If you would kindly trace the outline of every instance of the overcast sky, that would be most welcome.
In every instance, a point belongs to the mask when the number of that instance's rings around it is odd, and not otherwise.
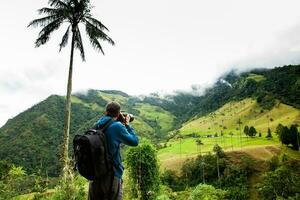
[[[85,38],[84,43],[87,61],[82,63],[77,53],[74,64],[73,91],[81,91],[89,88],[98,89],[110,89],[121,90],[132,95],[146,94],[158,91],[169,92],[180,89],[188,89],[192,85],[209,85],[221,74],[232,68],[245,69],[260,67],[268,67],[281,66],[287,64],[298,64],[300,59],[300,0],[184,0],[153,0],[149,1],[139,0],[90,0],[94,7],[93,14],[110,29],[109,34],[117,44],[113,47],[104,44],[105,56],[93,50]],[[65,30],[65,27],[55,33],[47,44],[39,48],[34,48],[34,41],[37,37],[39,29],[27,28],[28,23],[33,19],[38,18],[36,10],[47,5],[47,0],[10,0],[0,2],[0,49],[1,53],[0,66],[0,126],[4,124],[7,120],[42,100],[52,94],[64,95],[66,91],[67,73],[69,60],[70,46],[66,47],[60,54],[58,45]]]

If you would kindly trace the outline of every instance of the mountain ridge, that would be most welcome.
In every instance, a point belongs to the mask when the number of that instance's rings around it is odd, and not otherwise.
[[[297,64],[296,66],[286,66],[269,70],[255,70],[238,74],[231,72],[219,78],[217,82],[211,88],[207,88],[204,95],[198,96],[188,93],[180,92],[174,95],[169,95],[165,98],[161,98],[155,94],[141,98],[129,95],[124,92],[115,90],[89,90],[83,93],[74,93],[72,96],[72,105],[71,128],[70,135],[71,137],[70,144],[74,135],[83,131],[92,126],[103,113],[105,105],[110,101],[120,101],[124,111],[134,114],[136,118],[134,125],[140,137],[146,138],[157,144],[169,137],[169,133],[180,129],[184,123],[194,118],[199,118],[207,115],[219,109],[227,103],[234,101],[238,102],[248,98],[253,98],[265,112],[269,112],[276,105],[276,101],[291,105],[296,109],[300,108],[300,86],[300,68]],[[21,113],[12,119],[8,120],[6,124],[0,128],[0,160],[6,160],[17,165],[23,166],[30,172],[40,169],[52,176],[58,176],[60,167],[58,158],[60,154],[60,146],[62,142],[63,132],[64,105],[65,97],[57,95],[50,95],[48,98]]]

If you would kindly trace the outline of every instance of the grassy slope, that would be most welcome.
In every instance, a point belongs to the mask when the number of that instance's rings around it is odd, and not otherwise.
[[[172,129],[175,121],[175,117],[169,112],[157,106],[155,106],[148,104],[143,104],[139,103],[134,106],[134,109],[140,111],[140,117],[156,123],[160,126],[161,130],[160,129],[161,133],[166,133]]]
[[[266,80],[265,76],[256,74],[254,73],[250,73],[247,78],[247,79],[251,79],[256,81],[257,82],[263,81]]]
[[[178,170],[182,164],[183,160],[189,158],[194,157],[201,153],[207,153],[212,151],[213,147],[216,143],[220,145],[225,151],[234,151],[239,150],[237,151],[244,150],[250,148],[255,148],[261,146],[275,145],[279,145],[279,141],[275,138],[271,139],[261,138],[256,137],[252,138],[241,137],[241,141],[238,135],[235,135],[231,138],[230,136],[226,136],[215,138],[200,138],[204,145],[198,146],[196,145],[195,138],[178,139],[168,142],[167,147],[160,150],[158,156],[162,164],[162,168],[173,169]]]
[[[209,134],[213,134],[218,133],[219,137],[211,138],[201,137],[200,139],[205,145],[197,146],[194,138],[189,137],[181,139],[174,139],[168,142],[166,148],[159,150],[159,157],[162,164],[162,168],[178,169],[184,160],[187,158],[196,156],[200,151],[205,153],[210,152],[215,144],[218,143],[225,151],[239,150],[247,148],[256,148],[260,146],[273,145],[278,146],[279,142],[275,134],[273,133],[273,138],[269,140],[265,138],[268,126],[268,124],[273,132],[274,132],[279,122],[285,125],[289,125],[300,120],[300,111],[290,106],[279,103],[270,111],[265,111],[261,112],[262,109],[257,104],[255,100],[250,99],[246,99],[239,102],[230,102],[218,110],[206,116],[197,119],[193,119],[183,125],[179,132],[184,136],[193,133],[203,136]],[[240,127],[243,131],[244,125],[253,126],[262,133],[262,137],[248,138],[242,133],[240,141],[240,133],[237,122],[239,117],[243,123]],[[224,136],[220,135],[223,130]],[[233,133],[232,137],[228,133]]]
[[[73,105],[73,103],[76,104],[81,104],[89,108],[91,108],[96,111],[102,112],[104,111],[104,107],[99,106],[97,103],[88,103],[82,100],[75,96],[71,96],[71,101]]]
[[[139,103],[131,108],[139,111],[139,116],[135,116],[135,120],[132,123],[136,131],[139,136],[146,136],[153,135],[155,130],[148,121],[152,121],[157,122],[157,125],[160,127],[159,132],[162,133],[166,133],[173,128],[173,125],[175,118],[172,114],[166,111],[159,107],[148,104]],[[127,102],[128,98],[118,94],[112,94],[104,92],[98,91],[97,95],[103,99],[108,102],[115,101],[119,102],[122,106],[122,110],[127,111]],[[81,99],[75,96],[72,96],[72,103],[82,104],[86,107],[92,108],[94,110],[99,111],[99,116],[92,120],[93,121],[87,125],[91,127],[91,124],[95,123],[102,114],[104,112],[105,108],[95,103],[88,103]]]
[[[123,104],[127,101],[127,98],[121,95],[117,94],[111,94],[103,92],[100,92],[99,90],[98,95],[99,96],[101,96],[104,100],[108,102],[112,101],[116,101],[122,105]]]
[[[214,112],[208,115],[188,122],[184,124],[180,131],[184,135],[192,133],[205,134],[209,134],[220,133],[222,129],[225,134],[231,132],[235,133],[240,132],[237,130],[238,126],[237,122],[240,118],[242,122],[241,128],[243,129],[244,125],[253,126],[260,132],[264,135],[268,132],[267,131],[269,125],[273,133],[280,122],[285,125],[289,125],[295,122],[300,122],[300,111],[292,107],[281,103],[277,103],[277,104],[272,110],[268,111],[264,110],[257,104],[255,100],[249,98],[239,102],[231,102],[226,104],[221,108]]]

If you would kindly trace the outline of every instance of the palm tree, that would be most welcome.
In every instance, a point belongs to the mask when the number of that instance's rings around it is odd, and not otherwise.
[[[55,30],[59,29],[62,24],[67,23],[68,25],[66,32],[65,32],[59,45],[59,51],[68,44],[69,34],[72,34],[71,49],[69,69],[67,88],[67,92],[65,110],[64,133],[63,150],[62,154],[63,170],[64,176],[66,171],[68,168],[68,161],[69,163],[68,154],[69,134],[70,126],[71,104],[72,81],[73,61],[74,49],[79,49],[82,60],[85,61],[85,55],[79,24],[83,24],[90,42],[95,49],[105,54],[99,41],[100,40],[105,41],[114,46],[114,41],[104,32],[109,30],[98,20],[92,17],[91,12],[92,7],[89,0],[49,0],[48,4],[51,7],[45,7],[38,10],[39,14],[45,15],[44,17],[36,19],[30,22],[28,26],[36,27],[40,26],[42,28],[35,42],[35,46],[38,47],[45,44],[49,41],[51,35]]]
[[[204,162],[201,149],[201,145],[204,145],[202,141],[200,139],[196,139],[196,141],[195,141],[197,146],[197,150],[198,152],[198,147],[200,147],[200,152],[201,160],[202,174],[203,184],[205,184],[205,179],[204,166]]]
[[[200,156],[201,154],[201,145],[204,145],[202,141],[200,139],[196,139],[195,141],[197,146],[197,153],[198,151],[199,146],[200,148]]]
[[[242,151],[242,144],[241,131],[241,126],[242,122],[240,118],[239,118],[237,122],[238,126],[239,124],[239,129],[240,133],[239,137],[241,149]]]

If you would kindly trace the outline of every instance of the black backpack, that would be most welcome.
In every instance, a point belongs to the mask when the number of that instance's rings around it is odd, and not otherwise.
[[[89,180],[98,180],[104,177],[113,173],[113,164],[112,160],[109,155],[106,141],[106,137],[104,132],[107,127],[115,120],[112,119],[106,123],[102,128],[98,130],[94,129],[90,129],[81,135],[79,134],[74,137],[73,141],[74,161],[75,163],[74,170],[76,170],[84,177]]]

